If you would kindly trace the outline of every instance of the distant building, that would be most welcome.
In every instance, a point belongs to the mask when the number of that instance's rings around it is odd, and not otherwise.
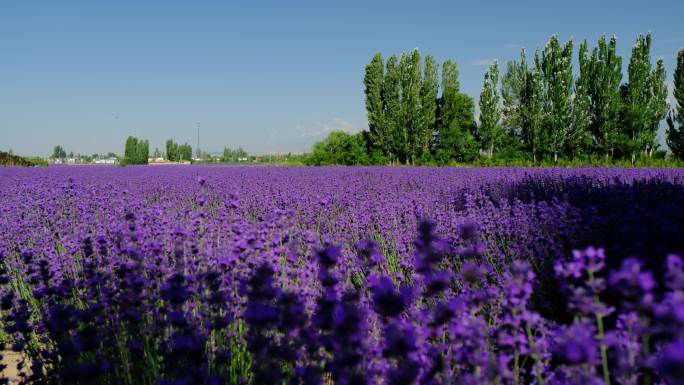
[[[117,158],[111,157],[107,158],[97,158],[92,162],[95,164],[109,165],[113,165],[117,163]]]

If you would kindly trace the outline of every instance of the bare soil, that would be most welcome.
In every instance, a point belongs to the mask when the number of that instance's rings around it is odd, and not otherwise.
[[[9,351],[2,351],[2,364],[7,365],[7,367],[0,373],[0,378],[5,378],[9,379],[9,384],[18,384],[20,380],[18,374],[17,365],[21,359],[20,353],[13,352]]]

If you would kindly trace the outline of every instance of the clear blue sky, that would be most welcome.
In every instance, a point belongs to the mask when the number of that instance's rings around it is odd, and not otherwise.
[[[226,146],[241,146],[252,152],[281,151],[303,151],[332,128],[358,130],[366,127],[362,85],[363,67],[377,51],[386,56],[418,47],[423,54],[432,53],[440,62],[450,57],[458,62],[463,91],[478,97],[483,73],[491,59],[506,61],[517,56],[522,45],[531,50],[543,44],[551,34],[558,33],[562,39],[588,39],[593,43],[600,34],[617,34],[625,64],[636,33],[652,31],[654,40],[653,55],[664,57],[670,82],[676,50],[684,45],[684,1],[475,1],[245,1],[45,0],[1,0],[0,5],[0,150],[12,149],[17,154],[48,155],[57,143],[74,152],[122,152],[125,139],[130,134],[149,139],[152,147],[162,147],[166,137],[196,144],[196,122],[201,122],[201,148],[215,152]]]

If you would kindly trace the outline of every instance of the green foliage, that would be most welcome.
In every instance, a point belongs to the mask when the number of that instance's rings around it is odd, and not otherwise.
[[[191,161],[192,159],[192,147],[187,143],[178,146],[178,149],[179,161]]]
[[[443,63],[442,70],[442,95],[439,104],[440,108],[438,120],[439,126],[447,128],[453,120],[457,118],[457,112],[458,108],[457,103],[458,94],[460,93],[460,84],[458,78],[458,68],[456,63],[450,60],[448,60]]]
[[[142,140],[132,136],[129,136],[126,141],[124,153],[123,165],[132,164],[147,164],[149,155],[149,140]]]
[[[684,166],[684,161],[666,157],[665,151],[655,151],[652,156],[638,155],[633,163],[630,159],[612,159],[603,155],[592,154],[590,155],[585,154],[572,158],[559,157],[556,161],[549,157],[535,161],[529,157],[529,153],[516,151],[515,149],[507,149],[507,151],[500,151],[494,154],[492,159],[485,157],[480,157],[470,164],[476,166],[517,167],[658,167],[667,168]]]
[[[383,93],[384,63],[381,53],[377,53],[366,67],[364,79],[365,95],[365,100],[368,119],[369,132],[373,143],[373,147],[385,152],[390,152],[389,131],[384,112]]]
[[[24,159],[34,166],[47,167],[49,162],[45,159],[41,157],[35,156],[27,156],[29,157],[24,157]]]
[[[327,138],[314,144],[313,150],[304,162],[308,165],[313,165],[317,166],[326,165],[366,165],[371,163],[368,155],[366,141],[362,132],[354,134],[350,134],[343,131],[334,131],[329,134]]]
[[[145,140],[139,140],[136,153],[136,158],[139,164],[146,164],[148,163],[149,153],[149,142],[146,138]]]
[[[589,130],[592,137],[593,153],[611,157],[613,156],[619,142],[620,128],[620,115],[621,105],[620,86],[622,78],[622,58],[616,54],[617,39],[614,35],[607,44],[605,35],[598,40],[598,46],[594,47],[590,58],[584,64],[587,68],[588,77],[587,88],[590,101],[589,116]],[[580,62],[581,70],[584,63]]]
[[[399,72],[401,88],[400,111],[401,120],[399,122],[399,145],[398,150],[399,160],[403,162],[414,162],[418,155],[417,150],[418,139],[422,131],[421,124],[421,106],[420,102],[421,76],[421,59],[420,54],[416,48],[408,54],[402,54],[399,63]]]
[[[544,108],[545,95],[543,85],[541,72],[537,66],[539,60],[535,59],[535,67],[529,68],[524,47],[521,51],[520,62],[510,61],[507,66],[507,70],[502,79],[502,97],[503,101],[502,118],[504,129],[506,136],[503,142],[515,152],[522,149],[529,153],[534,163],[543,157],[544,147],[546,142],[543,127],[545,117]]]
[[[651,160],[674,165],[673,160],[657,149],[656,135],[660,121],[668,117],[668,144],[675,156],[682,157],[683,147],[684,53],[680,52],[675,77],[675,105],[668,115],[665,65],[659,59],[653,67],[650,60],[651,36],[638,36],[630,58],[627,84],[622,84],[622,58],[616,54],[617,38],[601,36],[592,50],[585,40],[579,46],[577,78],[573,72],[573,40],[562,43],[555,34],[542,49],[538,49],[529,64],[525,49],[521,51],[520,59],[508,62],[502,75],[500,89],[498,62],[485,73],[483,89],[479,99],[480,113],[479,125],[473,121],[474,100],[459,91],[458,68],[455,62],[447,59],[442,65],[440,80],[438,63],[429,54],[422,60],[418,51],[390,56],[385,64],[380,54],[375,55],[365,69],[364,84],[369,131],[362,135],[364,146],[351,144],[349,138],[333,137],[319,143],[307,161],[312,164],[461,164],[473,162],[483,164],[557,165],[587,162],[593,165],[629,164],[646,166]],[[366,159],[357,154],[346,160],[342,154],[332,154],[331,148],[347,148],[354,152],[362,147],[366,147]]]
[[[385,74],[383,80],[382,95],[384,116],[383,120],[386,134],[383,152],[392,160],[397,159],[401,145],[400,129],[401,125],[401,108],[400,101],[401,87],[397,56],[393,55],[387,61]]]
[[[571,107],[573,82],[572,61],[573,43],[571,39],[562,46],[557,36],[553,34],[540,56],[536,60],[537,66],[541,72],[545,96],[544,105],[544,136],[548,141],[547,151],[552,154],[555,161],[566,148],[571,134],[571,126],[572,122]]]
[[[173,140],[169,139],[168,139],[165,144],[166,148],[166,159],[170,161],[176,161],[179,157],[178,150],[178,146]]]
[[[421,106],[421,116],[420,129],[416,136],[416,141],[415,156],[422,157],[429,155],[433,135],[435,130],[438,90],[439,85],[438,80],[438,64],[431,55],[426,55],[425,60],[424,73],[420,92]]]
[[[166,156],[167,160],[175,162],[182,161],[188,161],[192,160],[192,147],[188,144],[179,145],[171,139],[166,140]]]
[[[448,131],[451,123],[456,118],[453,111],[460,106],[455,105],[459,87],[457,78],[458,74],[455,63],[449,61],[445,62],[442,80],[443,96],[439,98],[439,65],[432,56],[428,55],[422,61],[419,50],[415,49],[409,53],[390,56],[384,66],[381,54],[375,55],[365,69],[364,82],[365,98],[369,129],[367,140],[369,144],[369,153],[374,162],[384,159],[394,163],[418,163],[433,157],[440,131]]]
[[[128,164],[136,164],[137,157],[137,153],[138,139],[132,136],[129,136],[126,141],[125,145],[124,154],[124,158],[123,163]]]
[[[622,71],[622,60],[616,53],[617,40],[614,36],[609,42],[602,35],[590,56],[587,43],[583,42],[579,49],[579,76],[573,80],[572,65],[572,41],[561,44],[556,36],[552,36],[544,50],[535,54],[533,69],[528,68],[524,49],[521,54],[521,62],[508,62],[507,71],[502,77],[503,120],[504,131],[508,137],[518,141],[535,162],[551,157],[554,161],[598,155],[609,159],[628,156],[634,163],[639,152],[648,157],[652,156],[657,148],[656,135],[659,123],[665,117],[666,103],[665,71],[661,60],[652,70],[650,62],[650,34],[638,38],[633,50],[629,68],[630,81],[621,87]]]
[[[440,164],[446,165],[452,160],[461,163],[469,163],[475,161],[479,156],[479,152],[480,146],[468,128],[468,126],[464,127],[459,124],[458,120],[454,120],[448,129],[444,130],[444,135],[441,139],[440,147],[437,150],[435,156],[436,161]]]
[[[623,147],[631,156],[633,162],[638,151],[649,157],[657,147],[656,138],[659,122],[665,117],[667,110],[665,78],[665,71],[662,59],[657,60],[656,68],[652,68],[650,55],[651,37],[650,33],[645,35],[639,35],[633,48],[628,69],[628,83],[622,86],[623,107],[622,114],[623,137],[621,140]]]
[[[471,97],[463,93],[457,92],[453,97],[450,103],[449,114],[453,117],[447,127],[442,126],[437,139],[435,155],[435,160],[440,164],[447,164],[452,160],[462,163],[473,162],[479,155],[479,151],[480,147],[472,133],[475,129],[476,125],[474,118],[474,102]]]
[[[479,102],[480,110],[479,124],[476,129],[475,134],[481,149],[486,153],[490,159],[493,155],[495,146],[500,140],[502,133],[500,125],[501,112],[499,104],[500,100],[498,89],[499,71],[496,60],[484,76],[484,82]]]
[[[10,151],[8,152],[4,152],[0,151],[0,166],[22,166],[26,167],[37,166],[46,166],[48,165],[46,160],[42,158],[38,157],[23,157],[15,155]]]
[[[63,149],[61,145],[56,145],[58,146],[55,146],[53,151],[52,158],[57,159],[67,158],[66,157],[67,155],[65,150]]]
[[[221,162],[232,163],[236,163],[243,159],[249,157],[246,151],[240,147],[236,149],[232,149],[225,147],[223,151],[223,154],[221,158]]]
[[[591,151],[591,137],[589,132],[590,112],[591,101],[589,97],[589,86],[591,74],[591,69],[589,65],[589,60],[587,56],[588,50],[588,46],[586,41],[580,44],[579,53],[579,75],[575,81],[574,88],[574,96],[572,100],[572,105],[571,126],[569,130],[564,153],[573,158],[578,156],[583,153]]]
[[[680,160],[684,160],[684,48],[678,52],[677,59],[677,65],[674,74],[673,90],[674,98],[674,104],[667,118],[668,127],[667,132],[667,144],[674,156]]]

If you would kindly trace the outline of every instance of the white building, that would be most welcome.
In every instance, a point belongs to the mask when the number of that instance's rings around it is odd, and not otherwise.
[[[111,157],[109,158],[96,158],[93,162],[94,164],[113,165],[117,163],[117,158]]]

